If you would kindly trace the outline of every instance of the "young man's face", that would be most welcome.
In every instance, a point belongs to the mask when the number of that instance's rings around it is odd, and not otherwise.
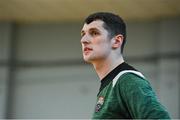
[[[94,62],[106,59],[110,53],[112,48],[111,47],[111,40],[109,39],[108,32],[103,26],[103,24],[104,22],[100,20],[96,20],[88,24],[84,24],[84,25],[81,31],[81,36],[82,36],[81,40],[83,55],[84,60],[87,62],[93,63]]]

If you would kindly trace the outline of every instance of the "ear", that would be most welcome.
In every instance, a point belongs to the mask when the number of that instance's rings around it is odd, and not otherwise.
[[[115,36],[112,41],[113,41],[112,46],[113,50],[114,49],[121,47],[123,40],[123,35],[119,34]]]

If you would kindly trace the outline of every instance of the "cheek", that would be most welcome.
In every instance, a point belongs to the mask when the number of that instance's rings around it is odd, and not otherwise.
[[[102,36],[104,37],[101,36],[99,37],[98,37],[95,39],[94,39],[93,43],[100,46],[104,46],[111,43],[109,41],[106,37]]]
[[[97,41],[95,46],[94,46],[98,53],[106,53],[111,49],[110,45],[111,43],[104,40],[105,41]]]

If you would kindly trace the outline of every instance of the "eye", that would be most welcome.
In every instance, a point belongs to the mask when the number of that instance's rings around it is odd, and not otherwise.
[[[81,32],[80,36],[81,35],[82,38],[85,34],[84,32]]]
[[[90,34],[93,36],[95,36],[99,35],[99,32],[95,31],[91,31]]]

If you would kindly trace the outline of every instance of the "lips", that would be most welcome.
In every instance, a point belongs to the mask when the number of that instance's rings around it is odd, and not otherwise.
[[[91,51],[93,49],[86,47],[85,46],[84,51]]]
[[[83,50],[85,54],[86,54],[93,50],[92,48],[87,47],[86,46]]]

